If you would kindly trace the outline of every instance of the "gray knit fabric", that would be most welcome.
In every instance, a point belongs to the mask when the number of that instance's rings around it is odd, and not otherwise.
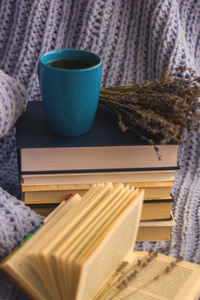
[[[25,111],[28,100],[27,92],[24,86],[10,76],[6,74],[0,69],[0,144],[4,148],[0,152],[1,170],[0,175],[0,186],[4,186],[5,182],[10,188],[10,191],[15,191],[17,187],[17,182],[16,161],[16,153],[13,151],[15,143],[15,139],[13,133],[13,126],[21,114]],[[8,173],[4,166],[7,162],[11,167]]]
[[[14,78],[26,87],[30,100],[36,100],[41,99],[37,74],[37,66],[40,54],[48,50],[62,48],[77,48],[90,50],[95,52],[101,56],[103,61],[102,85],[106,86],[128,84],[135,82],[142,82],[155,77],[179,64],[187,64],[200,74],[200,0],[74,0],[0,0],[0,69]],[[176,248],[170,249],[170,254],[183,255],[185,259],[200,263],[200,166],[199,162],[200,156],[200,133],[196,133],[191,136],[192,144],[180,146],[178,159],[181,169],[176,173],[173,194],[175,200],[173,210],[178,224],[173,231],[171,246],[176,245]],[[13,195],[18,194],[16,149],[15,148],[14,127],[6,135],[0,139],[0,186]],[[0,299],[23,299],[24,295],[1,274],[0,281]],[[137,249],[157,248],[159,244],[137,243]]]
[[[34,230],[37,225],[42,221],[42,217],[38,215],[21,201],[4,190],[0,186],[0,261],[29,233]],[[0,135],[2,142],[5,135],[9,136],[9,131],[13,132],[12,128],[21,114],[25,111],[28,99],[25,87],[16,80],[11,77],[0,70]],[[16,289],[15,295],[17,291],[22,297],[22,293],[4,275],[0,274],[0,299],[8,299],[12,298],[13,291],[11,290]],[[15,141],[14,134],[11,135],[10,143],[6,143],[1,154],[0,152],[2,160],[6,159],[12,165],[13,151],[12,149],[11,155],[8,155],[10,145],[14,146]],[[15,190],[18,185],[17,176],[18,176],[17,171],[13,172],[12,171],[17,168],[15,163],[8,175],[6,172],[4,177],[2,176],[3,181],[8,181],[11,188],[13,183],[14,183]],[[0,170],[4,170],[4,165],[3,163]]]
[[[0,105],[0,137],[4,137],[13,126],[20,115],[25,111],[27,102],[28,101],[27,97],[26,90],[20,83],[0,70],[0,100],[1,98]]]
[[[41,217],[34,212],[28,207],[24,205],[22,201],[17,200],[14,196],[12,196],[1,188],[0,189],[0,224],[1,228],[0,235],[0,246],[1,244],[0,253],[0,260],[4,258],[6,254],[8,254],[13,248],[15,246],[29,233],[34,230],[37,225],[41,222]]]

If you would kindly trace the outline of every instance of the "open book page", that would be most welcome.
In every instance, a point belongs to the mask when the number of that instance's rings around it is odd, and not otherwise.
[[[74,207],[71,211],[66,212],[65,217],[60,220],[54,225],[53,230],[49,230],[46,234],[44,239],[40,243],[40,244],[32,248],[29,252],[29,256],[34,263],[35,267],[40,273],[42,269],[45,271],[40,274],[46,285],[53,295],[55,293],[55,297],[61,294],[62,289],[59,286],[59,282],[57,274],[57,269],[51,268],[50,258],[49,256],[55,247],[60,246],[65,238],[69,236],[73,231],[90,212],[97,204],[103,196],[104,197],[112,188],[112,184],[108,184],[104,185],[95,185],[95,189],[91,188],[93,193],[86,193],[82,198],[78,205]]]
[[[93,246],[100,238],[101,242],[105,236],[107,231],[110,226],[114,225],[115,218],[122,212],[124,208],[123,206],[127,206],[128,202],[128,196],[133,198],[134,189],[128,190],[128,187],[125,187],[117,196],[113,197],[106,197],[107,203],[101,211],[101,212],[96,211],[96,215],[92,222],[88,224],[87,228],[83,231],[78,239],[79,243],[75,239],[69,252],[67,248],[61,257],[62,263],[62,267],[63,271],[67,270],[63,266],[67,263],[71,280],[70,284],[71,290],[74,294],[70,295],[73,297],[70,299],[74,299],[78,283],[78,280],[80,271],[77,267],[78,261],[79,260],[90,251]],[[132,239],[130,239],[130,248],[133,247]],[[68,295],[68,291],[66,290],[65,296]]]
[[[62,209],[57,212],[47,223],[43,225],[41,229],[36,233],[37,235],[33,237],[35,242],[36,243],[32,243],[27,252],[28,256],[30,252],[32,253],[36,253],[34,261],[33,257],[31,260],[33,263],[36,271],[40,272],[40,277],[43,279],[44,283],[50,292],[55,298],[59,297],[60,293],[51,271],[47,269],[44,263],[41,264],[40,260],[37,259],[37,253],[45,243],[45,245],[52,242],[49,242],[49,236],[53,235],[59,237],[59,233],[68,230],[68,226],[65,224],[68,222],[69,216],[75,214],[77,207],[82,206],[82,199],[77,193],[76,197],[78,197],[80,201],[75,201],[74,205],[69,204],[73,201],[74,197],[70,199],[62,208]],[[86,198],[92,196],[98,187],[95,184],[85,195]],[[27,244],[24,246],[28,246]],[[37,236],[37,241],[36,239]]]
[[[60,286],[65,288],[62,288],[63,298],[66,298],[66,294],[70,299],[70,293],[76,285],[77,281],[70,273],[74,273],[74,269],[70,267],[70,261],[80,253],[87,250],[93,240],[97,238],[103,228],[104,224],[106,227],[106,216],[108,213],[115,212],[118,202],[122,200],[126,190],[128,191],[129,187],[128,186],[123,189],[122,188],[123,185],[119,184],[109,193],[99,201],[91,212],[78,225],[63,241],[62,243],[58,245],[52,253],[52,262],[51,267],[53,270],[57,270],[57,276],[60,277]]]
[[[132,252],[123,260],[128,263],[125,268],[121,269],[124,275],[120,272],[115,272],[105,285],[100,289],[94,300],[107,300],[109,299],[118,300],[126,299],[143,300],[196,300],[200,294],[200,266],[184,261],[176,262],[176,259],[174,258],[159,254],[144,266],[143,265],[144,259],[146,260],[150,256],[148,252]]]
[[[34,266],[32,263],[24,253],[24,256],[19,258],[20,257],[14,257],[14,262],[9,261],[3,269],[3,272],[9,276],[30,298],[36,300],[55,300],[46,288],[43,281],[38,273],[35,271]]]
[[[29,295],[34,299],[40,300],[44,300],[48,299],[51,300],[55,299],[48,291],[45,287],[44,282],[41,277],[35,269],[35,266],[27,256],[27,254],[32,247],[39,243],[45,235],[48,230],[49,226],[54,226],[55,222],[65,213],[65,210],[69,210],[73,208],[73,207],[81,198],[77,193],[65,204],[63,208],[36,232],[22,247],[14,251],[9,255],[5,259],[0,265],[0,269],[8,275],[12,279]]]
[[[116,217],[115,224],[108,228],[101,240],[96,242],[87,254],[82,257],[78,262],[80,270],[80,275],[79,282],[77,290],[76,300],[88,300],[93,298],[97,291],[100,285],[107,280],[112,273],[123,259],[126,254],[132,251],[135,242],[138,225],[141,213],[142,206],[144,194],[144,191],[140,191],[134,200],[118,219]],[[98,272],[96,270],[102,270]]]
[[[87,257],[91,255],[95,252],[97,248],[104,240],[112,229],[114,233],[114,228],[116,225],[117,220],[119,220],[126,211],[126,209],[130,209],[131,204],[134,198],[137,203],[138,191],[131,187],[129,190],[125,191],[126,187],[123,194],[119,194],[114,200],[113,207],[107,206],[105,210],[104,214],[99,220],[95,220],[93,228],[91,223],[90,231],[88,231],[87,243],[83,240],[79,247],[79,251],[75,251],[69,256],[68,260],[71,264],[71,269],[73,273],[74,280],[73,285],[74,283],[74,291],[77,292],[78,280],[80,281],[80,275],[82,268],[83,261],[85,261]],[[135,243],[135,236],[133,231],[130,240],[126,243],[126,247],[132,250]],[[123,234],[121,237],[121,244],[124,240]],[[104,266],[97,272],[100,273]],[[94,268],[96,267],[95,260],[94,262]],[[135,223],[137,223],[137,218],[135,218]],[[119,247],[118,250],[124,249]],[[131,227],[134,231],[134,226]],[[120,236],[120,229],[118,233]],[[128,220],[124,220],[125,223]],[[106,253],[103,254],[106,255]],[[75,299],[75,293],[74,297]]]

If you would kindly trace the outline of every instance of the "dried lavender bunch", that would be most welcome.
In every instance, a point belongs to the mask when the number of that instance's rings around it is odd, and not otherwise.
[[[156,79],[140,84],[134,84],[130,86],[125,86],[101,88],[100,95],[100,102],[108,106],[117,114],[120,128],[125,132],[128,130],[133,131],[150,144],[153,145],[164,144],[172,142],[177,143],[187,142],[187,140],[183,140],[183,134],[185,131],[190,132],[198,130],[200,117],[200,105],[199,101],[200,93],[200,78],[192,69],[185,66],[178,66],[170,73],[168,72]]]

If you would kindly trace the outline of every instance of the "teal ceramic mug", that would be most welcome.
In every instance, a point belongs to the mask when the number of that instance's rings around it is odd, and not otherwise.
[[[90,129],[93,123],[98,105],[101,80],[101,74],[102,62],[100,57],[95,53],[88,51],[76,49],[60,49],[44,53],[40,58],[38,69],[38,74],[43,103],[44,112],[50,128],[57,134],[67,136],[77,136],[87,133]]]

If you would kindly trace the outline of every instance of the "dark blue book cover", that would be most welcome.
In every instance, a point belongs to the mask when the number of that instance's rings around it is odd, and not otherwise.
[[[58,135],[51,131],[45,118],[42,101],[32,101],[28,103],[26,110],[17,122],[16,126],[17,144],[17,148],[27,148],[64,147],[107,146],[139,145],[146,145],[145,141],[140,139],[137,135],[131,132],[123,133],[119,127],[116,115],[105,106],[99,105],[93,125],[88,133],[77,137],[66,137]]]

